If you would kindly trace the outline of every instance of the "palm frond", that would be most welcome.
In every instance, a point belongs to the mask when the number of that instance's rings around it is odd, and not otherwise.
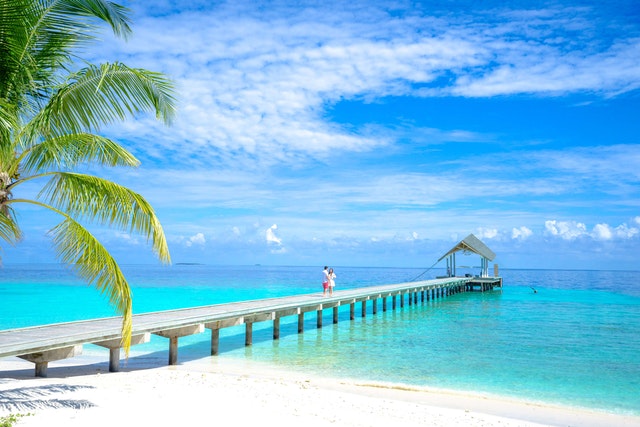
[[[37,111],[49,97],[55,84],[59,79],[59,71],[74,61],[73,50],[94,39],[100,22],[108,24],[116,35],[125,38],[131,33],[129,10],[108,0],[0,0],[0,98],[8,99],[28,112]]]
[[[20,90],[16,90],[17,83],[25,76],[20,76],[19,70],[21,69],[26,44],[28,44],[29,23],[26,18],[31,1],[27,0],[0,0],[0,98],[4,100],[10,100],[15,103],[20,101],[23,95]]]
[[[56,172],[40,193],[40,197],[47,200],[50,204],[78,219],[84,219],[114,226],[127,231],[137,233],[152,239],[152,246],[161,261],[166,262],[170,261],[169,251],[162,227],[151,205],[139,194],[125,187],[108,180],[89,175],[64,172]]]
[[[95,285],[102,294],[106,294],[110,303],[123,316],[122,331],[122,344],[127,354],[130,346],[132,322],[132,297],[129,285],[115,260],[98,240],[85,228],[70,217],[66,217],[64,221],[59,224],[50,231],[52,235],[57,254],[61,262],[74,266],[81,277],[89,283]]]
[[[119,144],[107,138],[92,134],[82,133],[49,138],[25,151],[22,164],[23,172],[28,173],[50,170],[51,168],[67,170],[81,163],[92,162],[107,166],[126,166],[137,167],[140,163],[132,154]]]
[[[63,85],[59,91],[53,94],[48,104],[30,124],[30,134],[59,135],[70,133],[95,132],[104,125],[117,121],[122,121],[141,112],[146,111],[155,113],[157,118],[169,124],[175,113],[174,87],[171,81],[163,74],[141,69],[130,68],[119,63],[97,65],[90,65],[77,73],[71,75],[68,84]]]
[[[15,217],[11,208],[5,205],[0,207],[0,238],[13,245],[19,241],[22,237],[22,233],[16,221],[15,222]]]
[[[69,17],[74,15],[100,19],[110,25],[116,36],[127,38],[131,33],[129,13],[129,9],[113,2],[102,0],[48,0],[51,5],[60,29],[77,31],[77,22],[69,22]],[[87,29],[94,30],[91,25]]]
[[[13,135],[18,126],[18,119],[15,113],[15,108],[4,100],[0,98],[0,168],[6,171],[3,166],[7,163],[9,158],[14,156]]]

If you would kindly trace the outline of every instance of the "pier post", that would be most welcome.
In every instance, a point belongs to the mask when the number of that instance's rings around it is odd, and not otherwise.
[[[334,306],[336,307],[333,307],[333,323],[336,324],[337,324],[339,319],[338,318],[338,306]]]
[[[392,310],[396,310],[396,303],[397,297],[398,296],[394,295],[392,297]]]
[[[316,311],[317,315],[317,327],[318,329],[322,328],[322,309],[319,309]]]
[[[418,301],[418,292],[416,291],[413,292],[414,304],[417,305]]]
[[[173,336],[169,337],[170,342],[169,351],[169,355],[168,364],[171,365],[176,365],[177,363],[178,357],[177,359],[178,353],[178,337],[176,336]]]
[[[252,333],[253,327],[252,329],[253,323],[249,322],[245,324],[245,346],[251,346],[252,344]]]
[[[350,303],[350,320],[354,320],[355,318],[355,303]]]
[[[387,310],[387,298],[385,295],[382,299],[382,308],[383,312],[386,312]]]
[[[45,378],[48,376],[47,371],[48,367],[48,363],[49,362],[46,361],[42,362],[36,362],[35,365],[35,375],[36,377]]]
[[[362,309],[361,310],[361,315],[363,318],[366,317],[366,301],[367,300],[363,299],[361,305]]]
[[[212,328],[211,331],[211,356],[218,355],[219,351],[219,329],[217,328]]]
[[[120,347],[112,347],[110,348],[109,349],[109,372],[118,372],[119,370],[120,351]]]
[[[404,306],[404,294],[400,293],[399,296],[400,308],[403,308]]]
[[[280,335],[280,319],[281,318],[277,317],[273,320],[273,338],[274,340],[278,340]]]
[[[169,365],[176,365],[178,357],[178,338],[181,337],[200,333],[204,332],[204,324],[193,325],[168,329],[160,331],[154,332],[154,334],[170,339],[169,348]]]
[[[300,312],[298,315],[298,333],[302,333],[304,330],[304,312]]]
[[[377,300],[378,299],[374,298],[372,300],[372,314],[375,315],[377,314]]]

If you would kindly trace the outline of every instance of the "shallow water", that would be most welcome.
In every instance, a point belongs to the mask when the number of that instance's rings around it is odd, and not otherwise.
[[[380,305],[376,315],[349,321],[348,307],[341,308],[339,324],[331,324],[331,310],[325,310],[324,328],[317,330],[315,315],[306,315],[305,334],[297,335],[297,317],[293,316],[282,319],[280,340],[273,341],[270,321],[254,325],[253,346],[244,347],[244,327],[222,329],[219,357],[249,359],[316,374],[486,393],[636,415],[640,415],[640,333],[640,292],[637,286],[640,272],[529,270],[503,270],[504,291],[464,293],[430,302],[382,312]],[[177,265],[172,267],[146,266],[126,266],[125,271],[134,292],[134,309],[136,313],[287,295],[319,292],[321,267],[234,267]],[[0,270],[0,328],[4,329],[114,315],[105,299],[93,288],[83,284],[67,271],[55,266],[6,266]],[[337,289],[410,281],[425,272],[419,269],[337,267]],[[132,348],[132,358],[139,357],[150,363],[166,364],[168,343],[166,339],[154,336],[150,343]],[[209,350],[209,333],[180,339],[180,360],[207,358]],[[433,269],[420,279],[431,278],[443,273]],[[96,347],[85,346],[85,352],[106,352]]]

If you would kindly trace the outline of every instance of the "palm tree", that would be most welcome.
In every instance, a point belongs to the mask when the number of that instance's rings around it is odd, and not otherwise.
[[[131,336],[132,299],[129,285],[115,259],[87,228],[88,224],[107,225],[146,236],[161,261],[170,263],[170,256],[162,227],[149,203],[140,195],[114,182],[92,175],[73,172],[79,165],[120,166],[136,167],[140,162],[121,145],[96,133],[104,126],[144,111],[153,112],[159,120],[169,123],[174,111],[173,84],[161,74],[116,63],[96,65],[82,63],[75,53],[92,41],[99,24],[107,23],[118,37],[130,35],[128,9],[107,0],[0,0],[0,238],[12,245],[20,241],[22,233],[16,217],[16,209],[22,204],[34,205],[59,215],[62,221],[49,231],[60,262],[74,266],[81,278],[96,286],[122,316],[122,344],[128,354]],[[41,190],[34,198],[21,198],[20,186],[28,182],[42,184]]]

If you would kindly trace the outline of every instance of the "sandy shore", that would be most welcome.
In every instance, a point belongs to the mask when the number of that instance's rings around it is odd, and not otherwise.
[[[210,426],[220,422],[238,425],[321,426],[330,425],[376,427],[399,425],[408,426],[576,426],[613,427],[640,426],[640,417],[627,417],[497,398],[436,390],[400,387],[387,384],[363,383],[285,372],[242,362],[205,359],[171,367],[127,368],[118,373],[107,373],[104,365],[81,365],[49,368],[49,378],[33,378],[33,365],[18,359],[0,359],[0,417],[12,413],[31,414],[20,419],[16,426],[148,426]]]

